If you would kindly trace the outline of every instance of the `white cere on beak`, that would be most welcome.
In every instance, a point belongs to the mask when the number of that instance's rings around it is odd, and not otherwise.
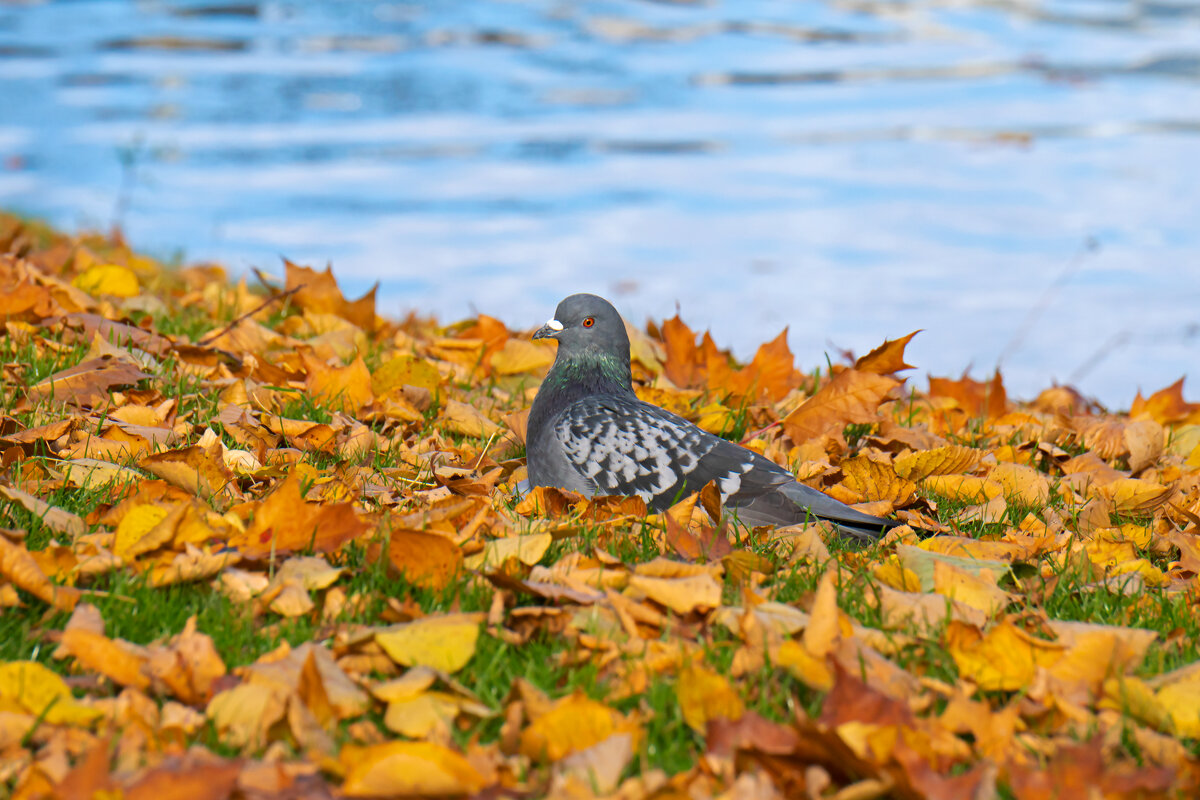
[[[547,321],[546,326],[547,327],[555,331],[562,331],[564,327],[563,324],[556,319],[551,319]]]

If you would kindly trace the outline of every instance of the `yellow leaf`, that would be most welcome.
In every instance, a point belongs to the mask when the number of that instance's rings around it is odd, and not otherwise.
[[[1166,709],[1172,722],[1175,733],[1180,736],[1193,739],[1200,738],[1200,683],[1192,681],[1168,684],[1157,691],[1156,698],[1159,704]]]
[[[933,570],[934,592],[962,603],[991,615],[1005,608],[1012,601],[1012,596],[997,585],[994,573],[987,571],[972,573],[944,561],[935,561]]]
[[[741,718],[745,710],[743,701],[725,677],[703,666],[693,665],[684,669],[679,676],[676,691],[685,722],[698,733],[705,733],[708,721],[721,718],[735,721]]]
[[[1121,478],[1096,489],[1100,495],[1112,501],[1117,512],[1122,513],[1135,513],[1153,510],[1166,501],[1170,494],[1170,488],[1151,481],[1129,478]]]
[[[341,791],[345,796],[380,798],[403,797],[449,797],[475,794],[486,786],[485,778],[462,755],[441,745],[429,742],[392,741],[362,749],[345,746],[341,754],[343,761],[351,761]]]
[[[275,724],[283,719],[287,708],[288,691],[284,687],[259,683],[242,683],[231,689],[218,693],[209,703],[205,713],[226,744],[256,750],[265,745],[270,739],[269,731]]]
[[[424,360],[413,356],[399,356],[388,361],[372,373],[371,378],[372,389],[376,395],[385,395],[404,385],[409,385],[433,392],[437,390],[442,378],[436,367]]]
[[[904,592],[916,592],[921,590],[921,582],[916,572],[903,566],[901,562],[895,556],[891,556],[887,561],[874,567],[873,574],[877,580],[894,589]]]
[[[933,550],[932,546],[928,549],[924,546],[944,537],[935,537],[922,543],[922,546],[898,545],[896,551],[899,560],[906,570],[911,571],[918,579],[922,591],[933,591],[935,586],[935,568],[938,563],[944,563],[974,575],[982,575],[994,584],[1012,571],[1008,563],[970,556],[951,555]],[[960,548],[954,547],[951,552],[958,552]]]
[[[1051,665],[1061,657],[1065,649],[1063,645],[1034,638],[1007,619],[984,633],[974,626],[951,620],[946,629],[945,644],[957,666],[961,677],[973,681],[983,690],[1011,691],[1027,687],[1032,681],[1037,667]]]
[[[481,617],[477,614],[449,614],[427,617],[408,623],[394,626],[376,632],[375,640],[395,662],[405,666],[424,665],[449,673],[456,672],[469,662],[475,651]]]
[[[609,706],[592,700],[578,692],[560,700],[547,712],[536,719],[520,734],[520,754],[535,760],[557,761],[571,754],[595,745],[617,732],[637,733],[635,725]]]
[[[980,477],[965,475],[932,475],[922,482],[923,487],[939,495],[959,502],[980,503],[1002,495],[1003,487],[997,482]]]
[[[451,400],[446,402],[442,410],[441,420],[445,423],[447,429],[461,435],[486,439],[501,430],[500,426],[491,420],[474,407],[459,401]]]
[[[74,279],[73,285],[93,296],[108,295],[125,298],[137,296],[140,291],[137,276],[128,268],[115,264],[100,264],[88,268]]]
[[[895,459],[894,466],[896,473],[902,477],[914,481],[921,481],[930,476],[972,472],[977,467],[981,458],[981,452],[972,448],[955,445],[947,445],[936,449],[908,453]]]
[[[127,511],[118,525],[113,546],[113,553],[125,562],[140,554],[151,551],[167,543],[172,533],[169,527],[163,526],[167,539],[147,541],[147,535],[170,513],[170,509],[154,504],[138,504]]]
[[[700,609],[709,609],[719,607],[721,600],[721,586],[710,574],[699,574],[681,578],[664,578],[636,575],[630,577],[628,587],[681,615]]]
[[[833,650],[842,634],[839,618],[840,613],[837,604],[837,591],[835,583],[836,570],[828,568],[820,578],[810,613],[810,621],[803,634],[803,644],[810,653],[819,658],[823,658]]]
[[[490,363],[494,373],[501,375],[508,375],[537,372],[547,368],[553,363],[555,356],[555,348],[547,342],[537,342],[527,339],[509,338],[501,349],[492,354]]]
[[[820,691],[829,691],[833,685],[833,675],[824,658],[818,658],[796,640],[786,639],[772,653],[772,662],[785,669],[796,678],[811,688]]]
[[[1005,498],[1011,501],[1016,500],[1028,506],[1041,508],[1049,499],[1049,485],[1044,475],[1032,467],[1013,463],[1000,463],[988,474],[988,479],[1001,485]]]
[[[1101,698],[1096,706],[1100,709],[1111,709],[1124,712],[1134,719],[1153,728],[1166,733],[1174,733],[1174,724],[1168,708],[1161,703],[1151,688],[1143,681],[1133,676],[1117,676],[1104,681]]]
[[[436,731],[441,730],[448,732],[459,711],[459,704],[453,696],[438,692],[427,692],[416,696],[389,702],[384,721],[385,726],[390,730],[408,738],[419,739],[427,738]]]
[[[226,494],[233,481],[233,475],[224,464],[221,453],[221,445],[218,441],[208,448],[197,446],[154,454],[141,459],[138,466],[182,489],[193,493],[206,500],[210,500],[219,494]]]
[[[11,702],[33,715],[44,715],[46,723],[84,726],[105,715],[101,709],[84,706],[75,701],[70,690],[62,678],[40,663],[28,661],[18,661],[0,664],[0,704]]]
[[[537,564],[545,554],[553,540],[551,533],[516,535],[488,541],[482,551],[464,559],[464,564],[467,568],[477,570],[501,567],[509,558],[514,558],[526,565],[531,566]]]
[[[902,507],[911,503],[917,487],[913,482],[897,475],[891,463],[864,453],[842,461],[841,467],[845,476],[844,483],[847,487],[856,492],[869,501],[888,501],[895,507]]]

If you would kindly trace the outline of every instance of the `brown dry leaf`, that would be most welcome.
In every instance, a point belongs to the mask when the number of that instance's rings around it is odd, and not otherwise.
[[[885,396],[900,383],[891,378],[874,373],[848,369],[842,371],[810,398],[788,414],[780,423],[793,441],[799,443],[814,439],[832,431],[840,431],[846,424],[872,422],[877,418],[879,406]]]
[[[220,443],[216,442],[208,448],[197,446],[150,455],[138,461],[139,467],[183,490],[193,493],[206,500],[228,496],[235,490],[233,474],[224,464]]]
[[[414,742],[394,741],[362,748],[351,745],[343,747],[340,757],[346,776],[341,789],[344,796],[378,798],[403,797],[450,797],[476,794],[486,786],[487,782],[477,769],[462,755],[442,745],[429,742]]]
[[[677,387],[686,388],[698,382],[701,374],[701,364],[699,352],[695,343],[695,335],[682,321],[678,315],[664,322],[661,327],[665,356],[663,366],[666,377]]]
[[[956,619],[981,628],[988,620],[988,613],[952,599],[948,602],[948,595],[898,590],[885,583],[876,588],[883,628],[901,630],[912,626],[926,633],[932,633],[940,629],[948,619]],[[914,575],[913,583],[918,584]]]
[[[195,757],[187,756],[183,762],[173,761],[146,771],[123,792],[123,800],[162,800],[167,797],[176,800],[223,800],[231,796],[242,774],[242,764],[237,761],[224,761],[202,752]]]
[[[152,647],[147,667],[151,676],[179,700],[192,706],[199,706],[208,701],[217,682],[226,675],[227,669],[209,636],[196,630],[196,618],[191,616],[185,625],[184,630],[169,640],[164,647]]]
[[[482,614],[446,614],[427,617],[411,622],[375,631],[374,639],[395,662],[404,666],[424,665],[451,674],[463,668],[474,656]]]
[[[365,330],[372,330],[375,326],[375,297],[377,285],[356,301],[348,301],[342,293],[329,267],[320,272],[307,267],[297,265],[285,259],[285,291],[292,293],[292,301],[300,308],[310,312],[335,314]]]
[[[1167,439],[1166,431],[1160,424],[1152,420],[1147,419],[1134,421],[1126,425],[1123,434],[1129,457],[1129,469],[1136,474],[1154,464],[1163,453]]]
[[[887,340],[881,345],[857,360],[854,365],[855,369],[864,372],[870,372],[885,375],[890,375],[896,372],[915,368],[904,361],[904,352],[907,345],[916,334],[921,332],[920,329],[895,340]]]
[[[114,388],[131,386],[143,379],[153,377],[135,366],[111,356],[95,358],[51,375],[28,389],[26,397],[29,402],[36,403],[47,401],[69,403],[82,406],[95,406],[107,399]]]
[[[185,545],[184,552],[164,552],[157,558],[148,563],[142,562],[148,569],[148,581],[152,586],[161,587],[186,582],[203,580],[213,577],[230,565],[238,563],[243,557],[237,551],[209,548],[198,548],[190,543]]]
[[[556,763],[553,783],[550,790],[550,796],[563,796],[568,795],[584,796],[593,792],[600,796],[612,795],[617,790],[621,776],[634,756],[633,738],[630,734],[620,733],[609,737],[601,742],[571,755]],[[621,788],[632,794],[640,790],[627,784]],[[652,788],[647,786],[643,793],[648,793]]]

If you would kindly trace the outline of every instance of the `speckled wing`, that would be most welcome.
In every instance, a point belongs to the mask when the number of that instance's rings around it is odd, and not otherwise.
[[[818,491],[798,483],[790,472],[761,455],[714,435],[673,413],[630,397],[609,395],[584,398],[565,409],[552,427],[568,465],[599,494],[640,495],[654,511],[661,511],[714,480],[726,505],[747,525],[789,525],[817,518],[832,520],[848,533],[872,539],[898,523],[864,514]]]
[[[709,482],[715,480],[723,496],[729,498],[753,484],[772,485],[794,480],[789,473],[763,457],[713,435],[675,414],[631,398],[605,396],[585,398],[571,405],[557,420],[553,429],[567,459],[574,469],[601,494],[640,495],[654,510],[662,510],[680,498],[703,488]]]

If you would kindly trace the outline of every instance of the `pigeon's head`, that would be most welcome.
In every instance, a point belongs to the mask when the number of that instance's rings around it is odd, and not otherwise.
[[[624,323],[617,311],[608,301],[598,296],[589,294],[574,294],[560,302],[553,318],[532,335],[534,339],[551,338],[559,341],[559,355],[569,355],[592,353],[616,356],[627,361],[629,353],[629,342]]]

